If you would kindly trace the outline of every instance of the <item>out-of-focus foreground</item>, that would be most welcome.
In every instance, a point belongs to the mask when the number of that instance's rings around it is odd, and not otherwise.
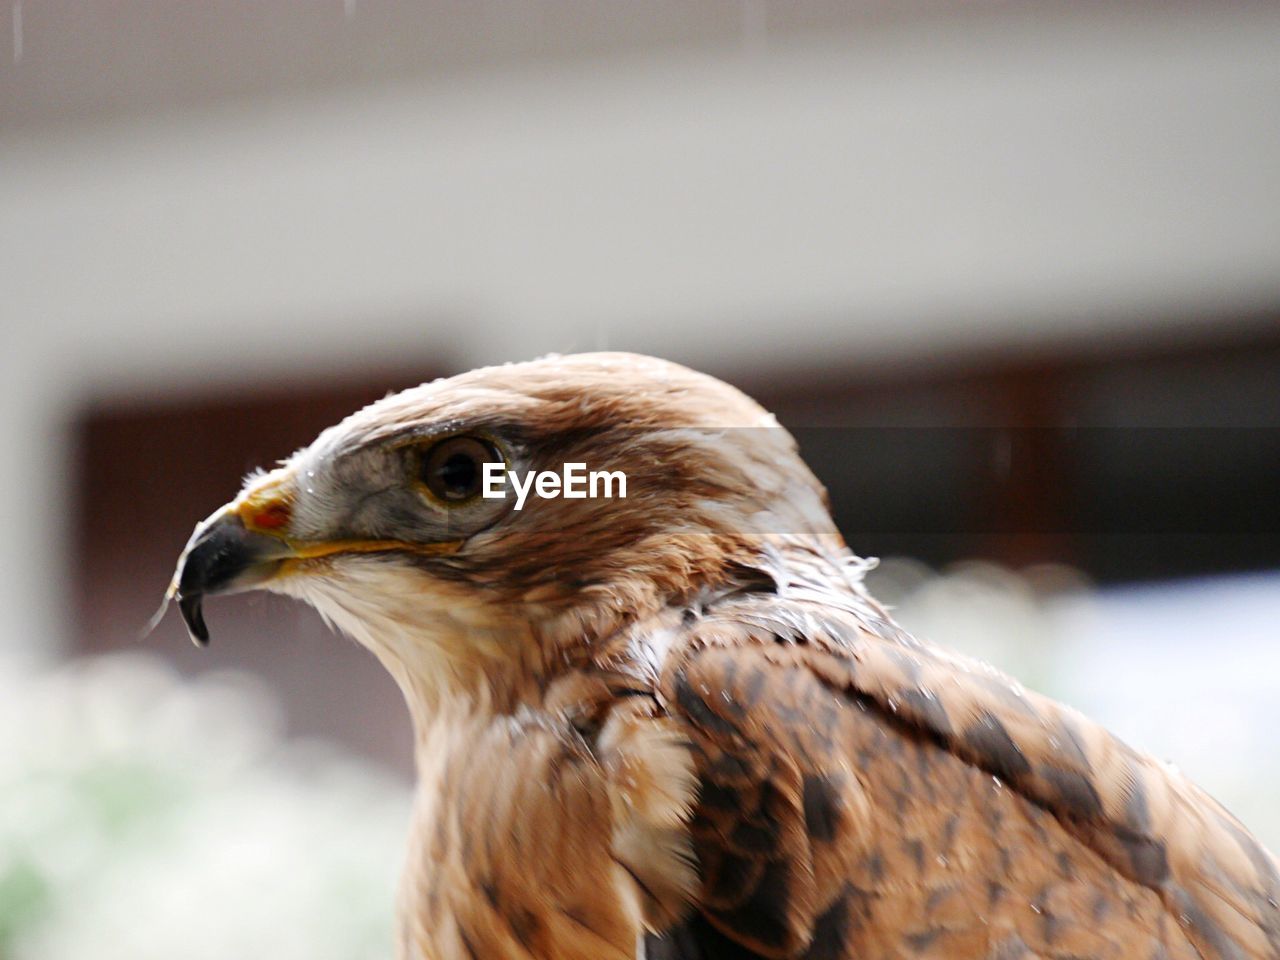
[[[1280,510],[1280,125],[1280,10],[1272,4],[860,3],[745,0],[618,5],[532,0],[467,5],[361,0],[316,4],[19,3],[7,6],[9,50],[0,57],[0,262],[5,349],[0,355],[0,502],[4,523],[0,634],[0,957],[386,957],[394,879],[408,807],[409,728],[396,690],[369,656],[328,633],[309,610],[261,596],[216,601],[217,641],[207,653],[191,650],[175,617],[138,643],[191,524],[233,494],[243,472],[285,455],[346,413],[390,390],[481,364],[601,347],[655,353],[731,380],[776,411],[825,483],[852,547],[887,558],[871,584],[917,634],[983,656],[1185,769],[1275,846],[1280,845],[1280,765],[1266,733],[1280,720]]]
[[[279,704],[272,692],[246,673],[210,670],[185,683],[154,654],[119,653],[79,659],[52,672],[34,673],[0,662],[0,940],[12,960],[71,960],[89,955],[101,958],[267,956],[289,960],[372,960],[389,956],[393,891],[411,798],[405,780],[315,740],[283,739]],[[897,616],[909,629],[990,661],[1082,709],[1161,757],[1177,757],[1186,774],[1208,785],[1274,846],[1280,841],[1280,761],[1270,743],[1276,708],[1274,625],[1280,615],[1280,576],[1269,575],[1216,583],[1092,592],[1063,568],[1032,568],[1022,576],[988,564],[963,564],[941,578],[914,561],[889,561],[871,575],[873,590],[897,602]],[[1228,640],[1206,657],[1203,632],[1190,625],[1210,615]]]

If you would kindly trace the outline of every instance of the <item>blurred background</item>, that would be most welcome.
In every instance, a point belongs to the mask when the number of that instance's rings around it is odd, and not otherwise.
[[[349,411],[390,391],[482,364],[605,347],[658,354],[732,380],[776,412],[829,488],[849,544],[884,559],[872,585],[915,633],[981,656],[1090,714],[1203,783],[1274,847],[1280,846],[1280,510],[1280,8],[1273,3],[857,2],[830,0],[486,0],[472,4],[375,0],[168,3],[149,0],[3,0],[0,36],[0,496],[0,958],[386,957],[411,772],[407,714],[375,661],[301,607],[258,595],[211,603],[214,646],[195,652],[175,616],[139,642],[192,524],[234,493],[244,472],[284,456]]]

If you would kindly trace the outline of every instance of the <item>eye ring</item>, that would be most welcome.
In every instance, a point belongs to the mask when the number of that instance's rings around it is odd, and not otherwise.
[[[482,438],[466,435],[447,437],[431,446],[422,454],[419,467],[419,480],[433,497],[447,505],[454,506],[469,502],[479,496],[483,487],[485,462],[504,463],[503,459],[494,444]]]

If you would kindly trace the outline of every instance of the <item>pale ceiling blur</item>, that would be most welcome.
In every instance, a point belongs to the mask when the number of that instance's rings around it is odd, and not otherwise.
[[[0,125],[133,115],[245,97],[276,96],[407,79],[430,80],[535,61],[604,59],[659,47],[746,46],[808,33],[861,29],[889,20],[940,15],[970,17],[1003,5],[982,0],[957,6],[938,0],[546,0],[433,0],[275,0],[271,2],[139,0],[19,0],[6,5],[15,56],[0,58]]]

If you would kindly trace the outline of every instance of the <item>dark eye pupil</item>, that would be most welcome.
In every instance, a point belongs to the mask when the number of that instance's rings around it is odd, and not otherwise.
[[[474,459],[466,454],[458,453],[450,456],[443,465],[440,471],[440,477],[443,487],[449,492],[456,495],[468,495],[475,487],[479,476],[478,465]]]
[[[421,466],[420,477],[432,494],[439,499],[452,502],[468,501],[480,493],[483,480],[484,463],[501,461],[501,457],[491,443],[477,438],[464,436],[445,439],[426,451]]]

